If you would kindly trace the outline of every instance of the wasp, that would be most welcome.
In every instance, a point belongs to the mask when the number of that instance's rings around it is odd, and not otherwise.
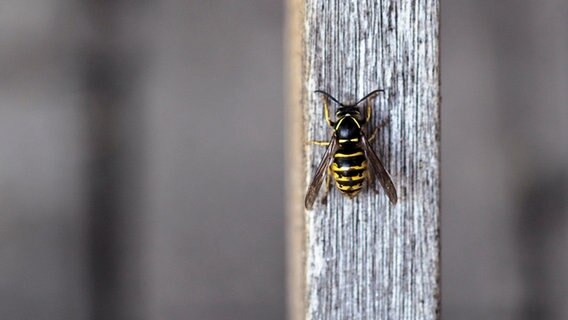
[[[354,104],[348,105],[342,103],[326,92],[319,90],[314,92],[322,95],[325,119],[329,127],[334,130],[330,141],[311,141],[311,143],[327,147],[323,157],[308,188],[305,200],[305,206],[309,211],[313,206],[314,202],[317,197],[325,176],[327,187],[325,195],[321,201],[325,202],[332,185],[331,177],[335,182],[335,187],[342,193],[350,198],[355,197],[361,190],[365,181],[374,186],[375,178],[379,181],[390,201],[393,205],[397,203],[397,192],[390,176],[383,164],[371,147],[371,143],[375,138],[379,127],[375,128],[373,134],[368,138],[363,126],[368,125],[372,115],[372,105],[373,99],[381,90],[376,90],[371,92]],[[340,106],[336,112],[336,120],[334,121],[330,118],[329,105],[329,99]],[[358,106],[363,101],[367,101],[364,116],[360,112]]]

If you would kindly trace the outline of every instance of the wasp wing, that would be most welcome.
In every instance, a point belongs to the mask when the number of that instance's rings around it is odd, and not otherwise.
[[[307,193],[305,199],[305,208],[309,210],[312,208],[314,202],[317,197],[319,191],[327,170],[331,164],[333,160],[333,155],[335,151],[337,146],[337,142],[334,134],[332,137],[324,155],[318,167],[310,185],[309,185]]]
[[[389,199],[393,205],[397,203],[397,193],[394,185],[390,176],[388,172],[385,168],[381,161],[373,150],[368,141],[364,133],[363,133],[361,137],[362,145],[365,155],[367,159],[370,164],[370,168],[378,179],[381,185],[385,191]]]

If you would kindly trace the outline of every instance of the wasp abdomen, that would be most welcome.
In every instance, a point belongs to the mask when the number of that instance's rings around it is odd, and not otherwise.
[[[334,156],[334,160],[331,166],[331,171],[332,171],[336,186],[341,192],[351,197],[353,197],[359,193],[365,180],[367,167],[366,157],[365,156],[363,150],[356,146],[348,147],[343,147],[338,149]]]

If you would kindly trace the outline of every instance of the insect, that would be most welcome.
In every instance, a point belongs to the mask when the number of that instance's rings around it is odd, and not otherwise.
[[[325,202],[332,183],[331,178],[335,180],[335,187],[342,193],[350,198],[355,197],[361,190],[365,180],[374,187],[375,178],[379,180],[389,199],[393,205],[397,203],[397,192],[390,176],[379,158],[373,150],[370,144],[376,137],[378,126],[368,139],[363,127],[368,124],[372,114],[372,102],[374,97],[384,90],[376,90],[371,92],[354,104],[345,105],[326,92],[319,90],[314,92],[321,94],[324,107],[324,113],[327,124],[334,130],[330,141],[311,141],[310,143],[327,147],[323,157],[308,188],[305,200],[305,206],[308,210],[312,208],[323,181],[326,176],[326,192],[321,202]],[[340,106],[336,113],[336,121],[331,120],[329,112],[329,99]],[[367,99],[365,115],[361,115],[357,106]]]

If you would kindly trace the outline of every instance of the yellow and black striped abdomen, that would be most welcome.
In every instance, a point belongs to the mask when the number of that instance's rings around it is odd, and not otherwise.
[[[365,180],[367,168],[367,162],[363,150],[354,146],[349,148],[341,148],[335,153],[333,162],[331,168],[335,182],[336,187],[343,193],[350,197],[356,196],[360,191]]]

